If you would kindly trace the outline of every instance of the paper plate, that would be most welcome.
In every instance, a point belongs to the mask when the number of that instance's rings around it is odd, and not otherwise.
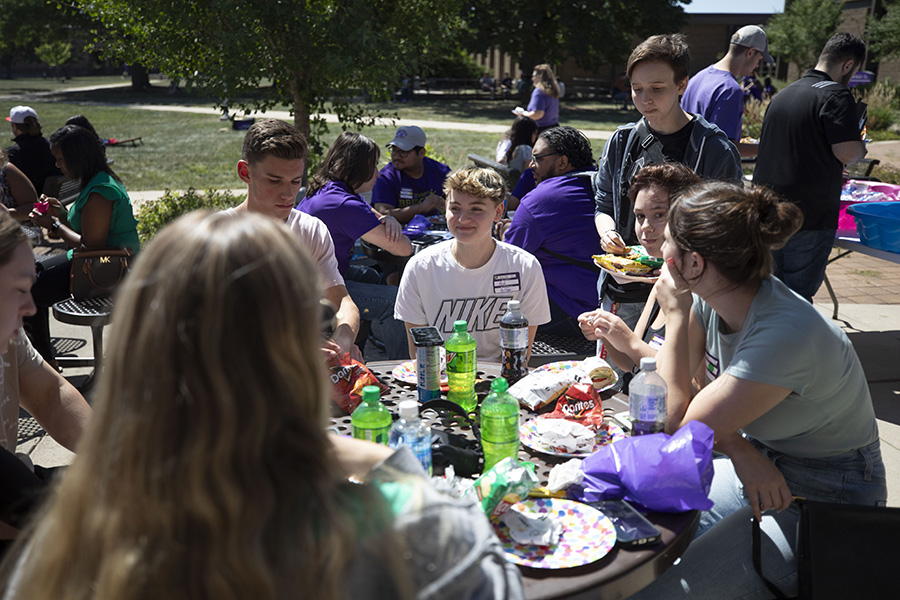
[[[633,282],[650,284],[654,283],[658,280],[659,276],[647,275],[633,275],[623,274],[609,269],[601,265],[594,259],[594,264],[606,273],[612,276],[621,283],[633,283]]]
[[[531,373],[534,373],[544,371],[552,373],[558,373],[581,365],[582,361],[572,360],[566,360],[546,364],[531,370]],[[618,375],[614,373],[614,379],[608,384],[597,391],[600,392],[610,389],[618,382]]]
[[[533,419],[521,425],[519,430],[521,443],[531,449],[538,452],[545,454],[563,457],[576,458],[581,458],[587,456],[603,446],[622,439],[626,437],[625,431],[616,423],[609,421],[606,422],[607,430],[598,432],[594,448],[589,452],[578,452],[568,453],[555,450],[546,446],[541,442],[539,434],[537,430],[537,419]]]
[[[416,361],[410,360],[401,363],[392,370],[392,376],[399,381],[415,385],[417,384]],[[448,381],[446,374],[442,372],[441,381],[442,386],[447,385]]]
[[[494,518],[492,524],[503,547],[507,560],[522,566],[544,569],[560,569],[580,566],[600,560],[612,549],[616,541],[616,534],[614,526],[610,519],[598,510],[587,505],[570,500],[551,498],[535,498],[521,501],[515,506],[522,506],[533,512],[551,514],[552,518],[560,520],[564,527],[558,543],[554,546],[527,546],[515,543],[510,536],[507,527]]]

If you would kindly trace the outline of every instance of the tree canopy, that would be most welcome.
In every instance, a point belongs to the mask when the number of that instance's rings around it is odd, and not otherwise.
[[[869,23],[869,48],[880,60],[900,56],[900,0],[885,0],[884,4],[886,11],[880,19],[872,19]]]
[[[195,0],[77,0],[81,6],[104,25],[107,33],[94,41],[105,54],[159,69],[171,77],[184,79],[242,109],[266,109],[286,102],[293,110],[295,125],[311,137],[314,153],[322,152],[316,137],[325,124],[313,116],[329,107],[345,123],[367,122],[362,109],[348,100],[362,92],[378,96],[389,91],[404,74],[415,74],[418,61],[436,54],[459,23],[459,0]]]
[[[639,2],[623,0],[519,0],[511,5],[493,0],[471,0],[464,5],[464,18],[467,24],[467,45],[474,53],[496,46],[515,56],[527,70],[534,64],[546,63],[557,64],[572,56],[578,65],[586,69],[595,69],[601,65],[623,61],[633,49],[635,37],[642,38],[653,34],[677,32],[685,22],[682,4],[688,4],[691,0],[646,0]]]
[[[828,40],[834,35],[842,18],[843,3],[832,0],[795,0],[787,3],[785,12],[773,16],[766,26],[766,32],[769,39],[771,53],[797,64],[801,72],[815,66],[819,55]]]
[[[36,60],[35,49],[42,44],[71,42],[86,35],[90,28],[90,23],[86,16],[68,6],[60,6],[46,0],[0,0],[0,63],[8,69],[7,77],[14,62],[18,60]]]

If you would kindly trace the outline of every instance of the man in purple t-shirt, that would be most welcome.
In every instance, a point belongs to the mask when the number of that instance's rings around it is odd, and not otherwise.
[[[550,128],[541,133],[534,147],[532,169],[538,187],[524,195],[503,240],[533,254],[542,266],[550,303],[551,321],[539,327],[539,332],[570,337],[583,338],[576,319],[579,314],[597,307],[596,283],[598,272],[592,262],[592,255],[602,253],[599,234],[593,224],[593,160],[590,142],[582,133],[570,126]]]
[[[380,214],[393,217],[402,223],[407,223],[417,214],[429,215],[436,214],[443,210],[445,199],[443,189],[444,182],[451,169],[448,166],[425,156],[426,137],[424,131],[416,126],[403,126],[398,129],[393,140],[387,144],[391,154],[391,162],[381,170],[372,192],[372,204]]]
[[[753,74],[762,59],[769,63],[775,63],[768,51],[768,39],[765,33],[759,26],[748,25],[738,30],[732,37],[728,52],[722,59],[691,77],[681,101],[682,108],[688,113],[701,115],[709,122],[718,126],[738,148],[742,157],[756,157],[758,145],[741,143],[744,105],[744,91],[738,80]]]

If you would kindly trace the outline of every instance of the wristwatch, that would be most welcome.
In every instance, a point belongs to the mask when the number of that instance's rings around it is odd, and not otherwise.
[[[55,220],[52,224],[50,228],[51,231],[55,234],[61,226],[62,224],[60,220]]]

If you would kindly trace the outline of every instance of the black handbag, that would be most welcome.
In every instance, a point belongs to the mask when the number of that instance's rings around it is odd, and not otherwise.
[[[71,264],[70,279],[70,291],[74,300],[84,300],[94,298],[109,297],[130,269],[130,264],[134,255],[130,248],[106,248],[93,250],[87,249],[79,249],[74,251]]]
[[[800,514],[796,552],[800,600],[846,600],[852,598],[891,598],[900,592],[900,571],[892,563],[897,554],[897,541],[900,537],[900,508],[828,503],[795,498]],[[780,600],[789,598],[763,575],[761,568],[760,524],[754,519],[752,527],[752,544],[754,568],[773,595]]]
[[[482,472],[484,465],[484,455],[480,440],[480,430],[477,425],[458,404],[444,399],[435,399],[422,404],[420,410],[432,409],[437,410],[444,409],[462,417],[472,429],[475,438],[474,440],[432,427],[432,469],[433,475],[438,476],[442,475],[448,466],[452,466],[456,475],[465,478]]]

